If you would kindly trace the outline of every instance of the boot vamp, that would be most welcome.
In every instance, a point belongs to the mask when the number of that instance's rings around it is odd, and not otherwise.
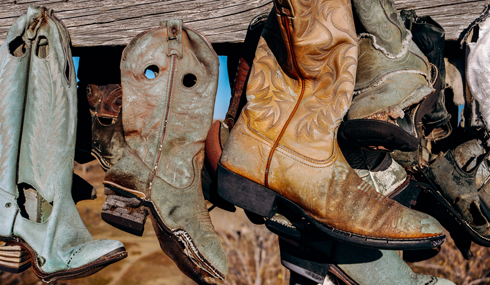
[[[483,235],[490,235],[490,225],[480,209],[480,201],[476,185],[476,170],[471,172],[466,172],[460,168],[452,151],[450,151],[438,159],[429,167],[427,172],[430,179],[438,186],[441,193],[444,197],[462,216],[473,228]]]
[[[397,119],[404,116],[403,110],[408,107],[420,102],[429,94],[434,91],[427,82],[426,78],[420,74],[412,73],[393,73],[384,79],[382,83],[355,95],[353,99],[347,115],[348,120],[360,119],[380,114],[388,114],[393,119]]]

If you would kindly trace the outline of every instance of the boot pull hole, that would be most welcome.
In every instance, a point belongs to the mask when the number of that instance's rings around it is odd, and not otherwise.
[[[46,37],[42,36],[41,35],[38,39],[36,50],[36,56],[40,58],[45,58],[48,56],[49,52],[49,45],[48,40]]]
[[[24,41],[21,36],[17,36],[11,43],[10,41],[9,48],[10,54],[16,57],[21,57],[25,54],[26,50],[26,45]]]
[[[193,87],[196,83],[197,81],[197,77],[193,74],[189,73],[185,75],[184,74],[183,81],[183,85],[188,88],[189,88]]]
[[[474,201],[470,205],[470,213],[473,219],[473,223],[478,226],[483,225],[485,225],[487,222],[485,218],[483,216],[479,208]]]
[[[145,77],[148,79],[154,79],[157,75],[158,77],[159,72],[159,68],[155,65],[149,65],[145,70]]]

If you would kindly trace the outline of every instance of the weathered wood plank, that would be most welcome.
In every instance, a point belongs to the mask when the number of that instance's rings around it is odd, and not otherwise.
[[[0,1],[0,45],[3,41],[8,29],[18,17],[26,11],[28,6],[42,5],[52,8],[69,29],[73,45],[78,47],[97,46],[125,45],[138,33],[158,25],[160,21],[168,19],[183,19],[185,23],[201,31],[212,43],[243,41],[248,24],[253,17],[261,13],[267,13],[272,7],[271,0],[167,0],[163,1],[153,0],[43,0]],[[488,0],[465,0],[461,1],[451,0],[395,0],[398,9],[416,9],[418,16],[430,15],[446,29],[446,38],[450,40],[457,40],[462,32],[481,12],[486,4],[490,4]]]

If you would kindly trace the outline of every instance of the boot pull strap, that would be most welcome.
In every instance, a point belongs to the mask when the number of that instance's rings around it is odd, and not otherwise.
[[[176,55],[180,58],[182,58],[182,20],[167,20],[166,23],[168,35],[168,39],[167,43],[168,45],[167,52],[167,56]]]

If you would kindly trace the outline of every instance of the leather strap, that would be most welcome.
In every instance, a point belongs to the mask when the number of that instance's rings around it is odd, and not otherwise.
[[[167,56],[176,55],[180,58],[182,58],[183,53],[182,52],[182,20],[167,20],[166,23],[168,35],[168,39],[167,44],[168,44],[167,51]]]

